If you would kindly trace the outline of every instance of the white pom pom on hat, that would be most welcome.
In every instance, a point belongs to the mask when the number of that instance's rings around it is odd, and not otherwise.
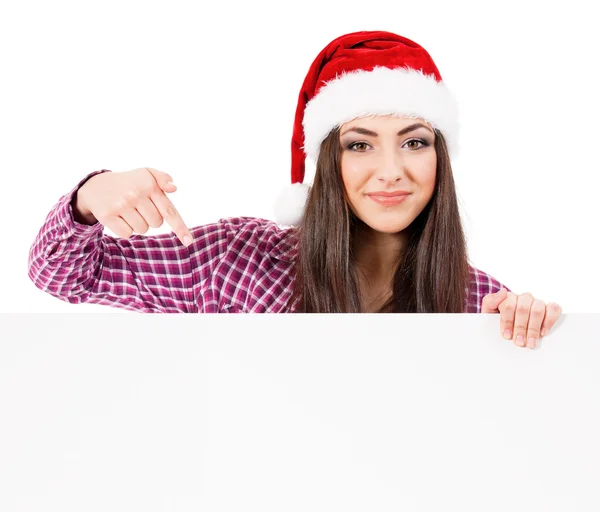
[[[363,31],[340,36],[323,49],[311,65],[300,92],[295,118],[291,148],[292,152],[291,185],[281,192],[275,204],[275,219],[278,224],[292,226],[301,224],[310,185],[304,184],[306,155],[317,163],[320,146],[331,130],[354,119],[379,115],[399,115],[424,119],[444,135],[450,156],[456,156],[458,147],[458,111],[455,99],[444,83],[434,61],[424,48],[407,38],[386,31]]]
[[[281,225],[292,226],[299,226],[302,220],[304,209],[311,187],[303,183],[295,183],[284,188],[277,197],[274,207],[276,222]]]

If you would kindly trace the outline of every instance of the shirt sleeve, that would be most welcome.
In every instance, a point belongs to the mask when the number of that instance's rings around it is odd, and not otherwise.
[[[467,313],[480,313],[482,308],[482,301],[485,296],[489,294],[498,292],[501,288],[505,288],[509,292],[513,291],[498,281],[498,280],[484,272],[474,267],[470,267],[470,281],[469,294],[467,302]]]
[[[225,223],[211,224],[190,229],[195,242],[189,247],[185,247],[173,232],[156,236],[133,235],[127,239],[116,238],[103,233],[103,226],[99,223],[90,226],[80,224],[74,220],[71,202],[75,193],[92,176],[109,170],[102,170],[89,174],[69,193],[62,197],[49,213],[29,251],[28,275],[37,288],[69,303],[92,303],[122,308],[137,312],[162,313],[195,312],[199,310],[197,291],[198,284],[210,274],[221,255],[225,252],[231,235]]]

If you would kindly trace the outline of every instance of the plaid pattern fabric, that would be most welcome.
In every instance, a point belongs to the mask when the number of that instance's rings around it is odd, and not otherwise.
[[[292,269],[297,250],[297,241],[294,229],[282,229],[271,221],[246,217],[223,219],[217,223],[192,228],[193,245],[184,247],[173,233],[154,236],[134,235],[127,239],[116,238],[103,234],[103,225],[86,226],[75,222],[70,205],[73,195],[87,179],[103,170],[91,173],[59,201],[49,213],[30,250],[28,275],[38,288],[68,303],[93,303],[123,308],[138,312],[184,313],[257,312],[288,312],[286,305],[292,293]],[[471,283],[464,311],[468,313],[480,313],[483,296],[500,290],[501,284],[489,275],[470,266]]]

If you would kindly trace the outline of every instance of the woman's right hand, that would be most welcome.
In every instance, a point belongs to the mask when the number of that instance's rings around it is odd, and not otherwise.
[[[120,237],[128,238],[134,233],[145,234],[150,227],[156,228],[167,222],[184,245],[189,246],[193,240],[189,230],[165,192],[174,192],[176,188],[170,175],[152,168],[140,168],[129,171],[101,173],[94,176],[84,183],[77,192],[72,202],[75,221],[90,225],[99,222]]]

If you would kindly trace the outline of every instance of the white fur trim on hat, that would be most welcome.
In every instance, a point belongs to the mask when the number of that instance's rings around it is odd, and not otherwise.
[[[421,71],[405,68],[396,68],[376,67],[371,71],[359,70],[343,74],[330,81],[320,89],[316,96],[309,101],[304,111],[303,126],[305,139],[304,148],[306,154],[316,163],[321,143],[331,130],[354,119],[376,115],[399,115],[423,119],[442,132],[447,143],[449,155],[453,157],[457,155],[459,126],[458,121],[458,110],[456,101],[444,83],[437,81],[433,75],[426,75]]]
[[[305,206],[311,186],[301,183],[297,183],[288,186],[281,191],[275,203],[274,208],[275,220],[277,224],[288,226],[299,226],[303,217]]]

